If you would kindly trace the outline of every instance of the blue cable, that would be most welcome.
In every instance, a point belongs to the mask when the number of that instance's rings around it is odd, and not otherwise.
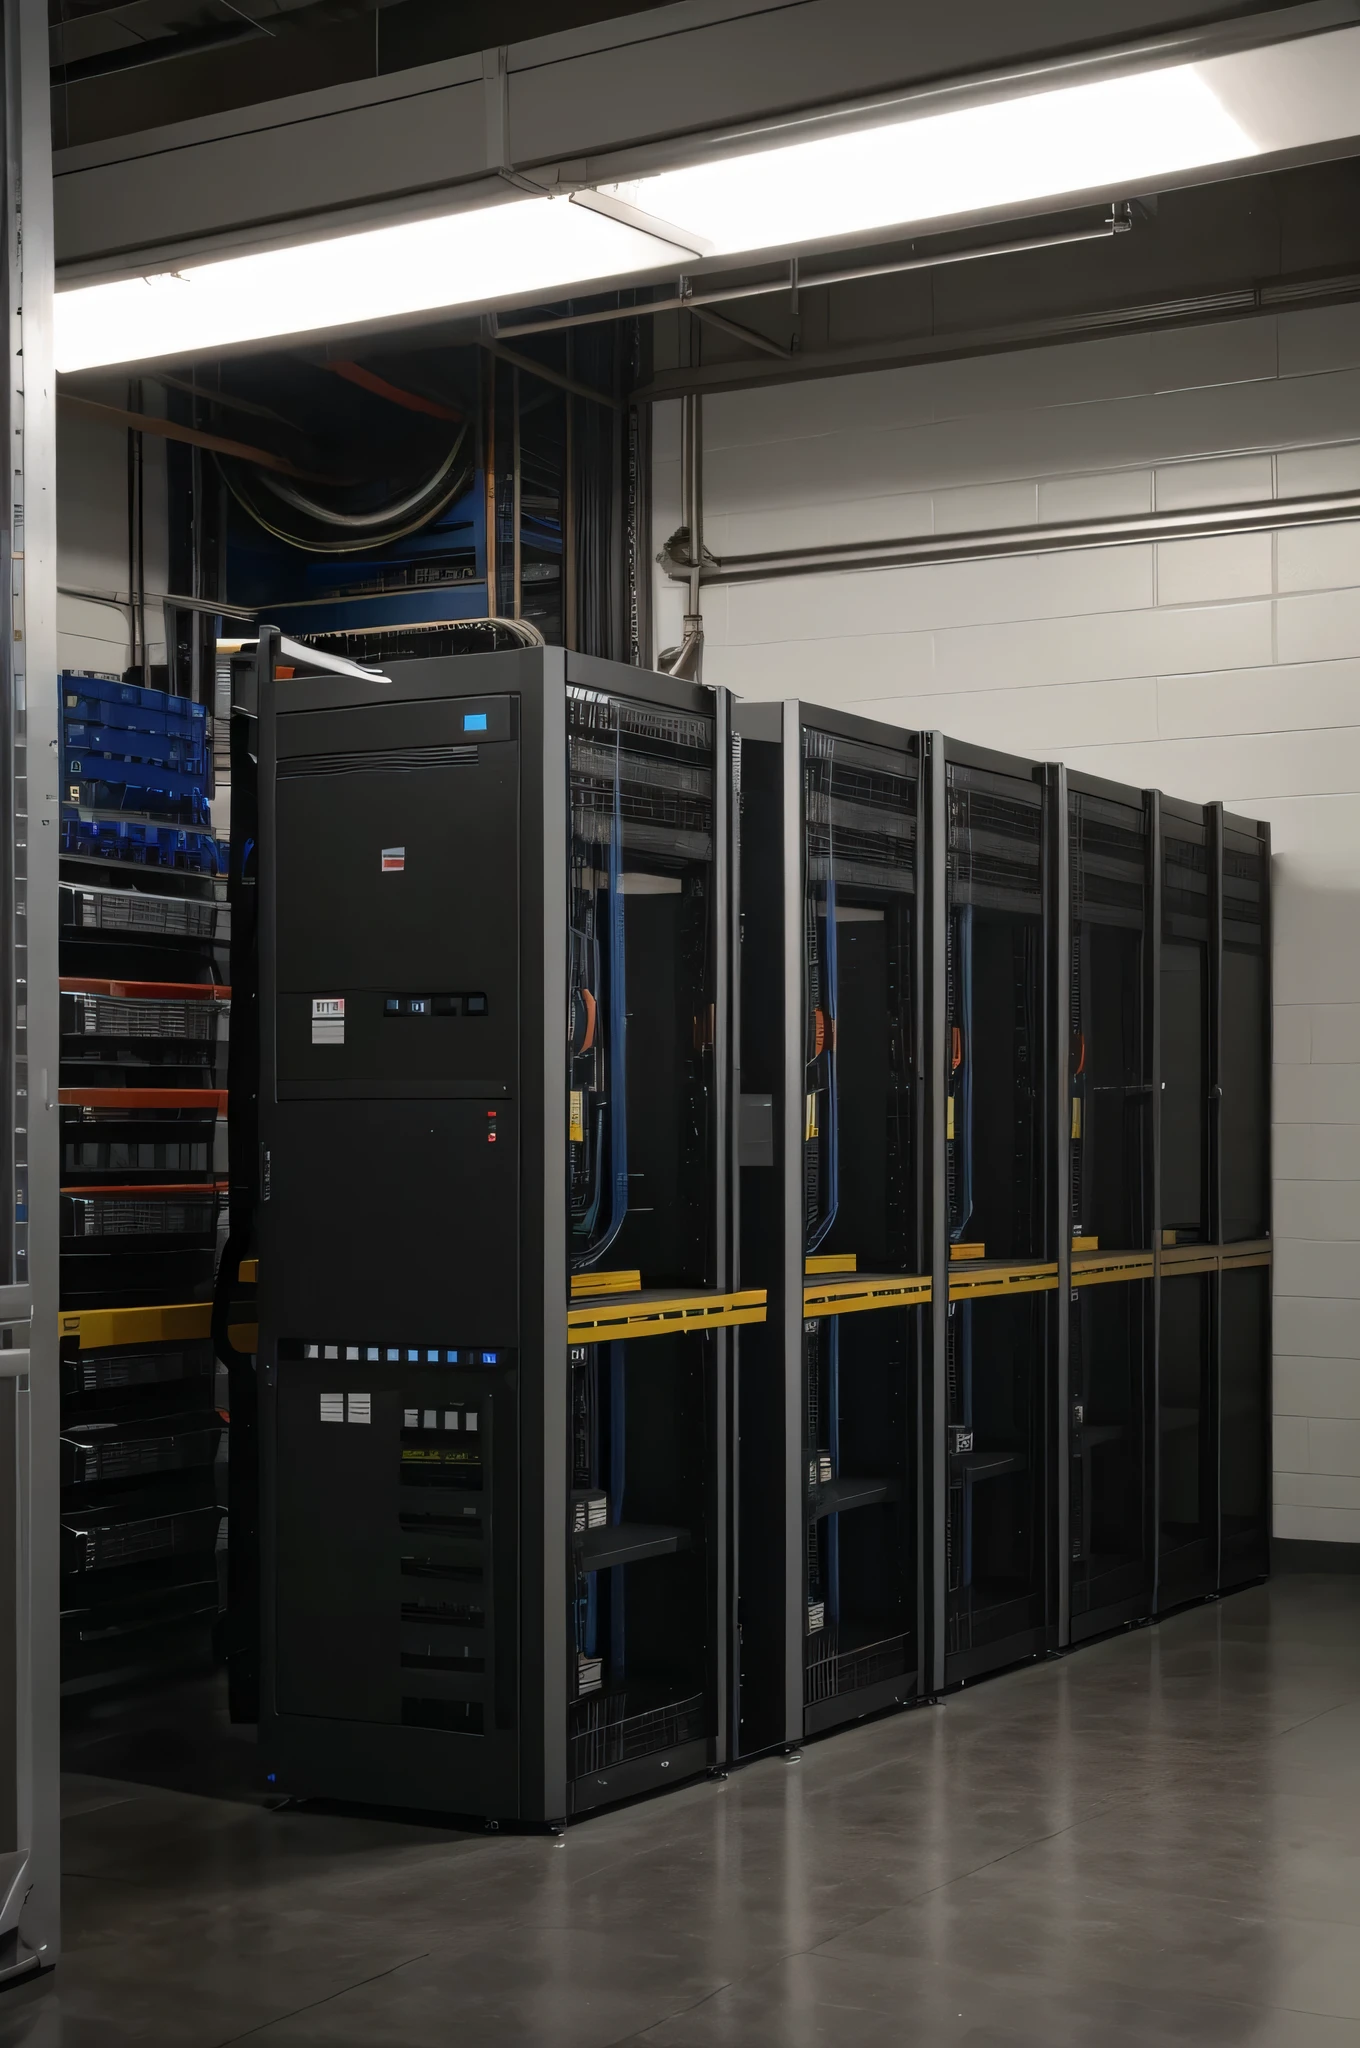
[[[807,1247],[809,1252],[816,1251],[831,1230],[838,1212],[839,1193],[838,1084],[836,1036],[836,1012],[838,996],[838,959],[836,921],[836,896],[832,848],[828,844],[828,869],[824,892],[826,932],[825,948],[826,966],[826,986],[824,997],[827,1038],[827,1175],[828,1189],[826,1213],[810,1234]]]
[[[973,1208],[973,1097],[971,1067],[973,913],[971,906],[964,906],[957,913],[958,978],[962,1060],[955,1088],[955,1131],[959,1220],[950,1230],[951,1240],[958,1241],[969,1223]]]
[[[627,1217],[629,1189],[626,1102],[626,1004],[624,908],[621,881],[621,730],[616,731],[614,798],[607,874],[609,937],[609,1088],[611,1220],[604,1237],[590,1250],[589,1263],[596,1263],[616,1240]]]

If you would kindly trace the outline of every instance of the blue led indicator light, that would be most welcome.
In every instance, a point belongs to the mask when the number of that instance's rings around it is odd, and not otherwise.
[[[462,723],[464,732],[479,731],[486,731],[488,727],[488,718],[485,712],[464,714]]]
[[[407,1362],[414,1363],[419,1362],[420,1356],[418,1349],[408,1349],[407,1354]]]
[[[438,1349],[429,1349],[427,1352],[427,1362],[436,1364],[440,1362],[440,1354]]]
[[[483,1351],[481,1355],[481,1362],[485,1365],[493,1365],[497,1363],[498,1355],[495,1351]]]
[[[446,1362],[449,1364],[457,1364],[459,1355],[457,1349],[448,1349],[446,1353]]]

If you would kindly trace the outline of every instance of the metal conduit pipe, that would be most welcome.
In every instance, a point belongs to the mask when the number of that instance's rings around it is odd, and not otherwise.
[[[843,543],[715,558],[705,554],[696,571],[700,584],[728,584],[810,574],[974,561],[1250,532],[1360,520],[1360,490],[1157,514],[1141,514],[946,535]],[[670,539],[657,558],[670,578],[693,582],[694,575],[683,530]]]
[[[688,598],[680,644],[662,651],[657,662],[662,673],[695,681],[702,679],[703,631],[700,590],[703,577],[704,555],[702,539],[702,397],[691,393],[682,400],[682,453],[681,502],[682,524],[658,559],[666,564],[669,573],[688,581]],[[671,549],[677,550],[675,568],[669,567]]]
[[[1049,235],[938,250],[906,258],[818,272],[799,269],[796,258],[778,278],[697,292],[687,277],[675,295],[632,304],[524,322],[497,323],[497,341],[590,325],[622,321],[685,309],[701,315],[706,308],[735,301],[914,272],[949,265],[1108,239],[1131,231],[1134,223],[1130,202],[1118,202],[1101,224]],[[522,357],[522,363],[539,374],[559,376]],[[786,351],[762,336],[759,343],[773,352],[784,356]]]

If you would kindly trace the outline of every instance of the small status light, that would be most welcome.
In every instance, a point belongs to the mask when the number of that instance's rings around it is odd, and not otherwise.
[[[485,712],[464,714],[462,723],[464,732],[483,731],[488,730],[488,718]]]
[[[481,1354],[481,1362],[485,1365],[495,1365],[498,1361],[498,1353],[494,1351],[483,1351]]]

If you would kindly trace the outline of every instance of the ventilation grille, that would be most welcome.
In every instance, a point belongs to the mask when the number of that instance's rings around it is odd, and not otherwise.
[[[436,767],[476,762],[479,750],[476,746],[447,746],[322,754],[290,758],[279,763],[277,773],[280,780],[312,776],[378,772],[413,772]]]
[[[575,1778],[705,1738],[706,1722],[703,1694],[629,1714],[627,1692],[611,1696],[596,1695],[575,1703],[571,1710],[570,1769]]]
[[[809,1705],[850,1694],[907,1672],[907,1637],[900,1635],[842,1652],[838,1649],[838,1630],[829,1629],[808,1638],[808,1656],[805,1668],[805,1704]]]

